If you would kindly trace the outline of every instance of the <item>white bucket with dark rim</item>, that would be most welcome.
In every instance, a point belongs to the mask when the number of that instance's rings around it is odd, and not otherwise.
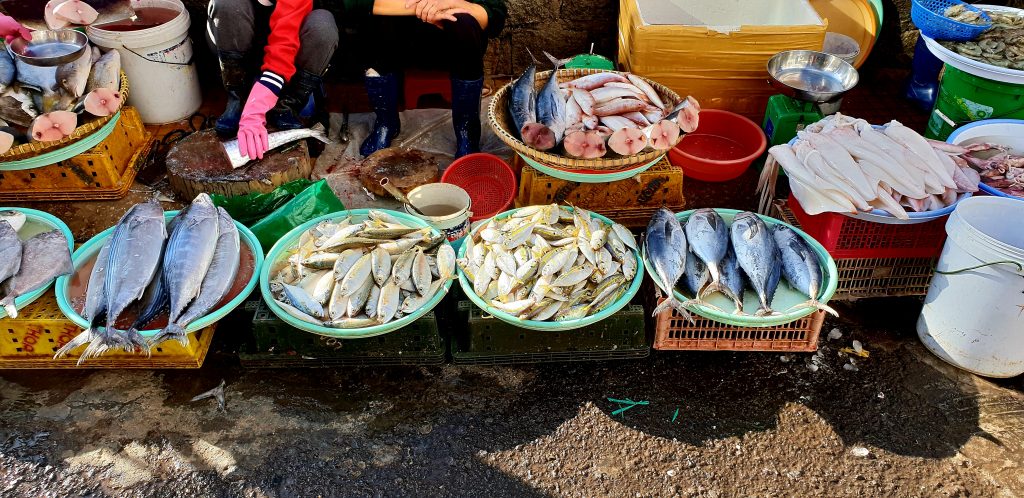
[[[469,233],[471,210],[471,198],[465,190],[455,185],[446,183],[432,183],[419,186],[410,191],[406,196],[409,201],[420,213],[416,212],[407,205],[403,207],[405,211],[426,221],[433,227],[443,232],[456,251],[460,248],[463,238]]]
[[[137,109],[143,121],[148,124],[160,124],[174,122],[187,118],[200,108],[202,97],[196,68],[193,62],[193,51],[192,42],[188,35],[190,17],[183,3],[178,0],[134,0],[132,6],[137,9],[149,7],[174,10],[180,14],[166,22],[150,28],[125,31],[107,30],[91,26],[87,28],[87,34],[94,44],[105,49],[115,49],[120,52],[123,70],[132,86],[127,103]]]
[[[987,377],[1012,377],[1024,373],[1024,233],[1018,220],[1024,219],[1024,202],[1004,197],[975,196],[960,202],[947,221],[946,228],[948,238],[944,246],[917,325],[918,335],[925,346],[939,358],[957,367]]]

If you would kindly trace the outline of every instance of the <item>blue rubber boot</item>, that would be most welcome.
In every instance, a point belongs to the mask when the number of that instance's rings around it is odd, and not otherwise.
[[[364,157],[382,149],[389,147],[392,141],[400,132],[400,119],[398,109],[399,87],[399,80],[396,74],[391,73],[373,77],[369,76],[365,77],[365,87],[376,117],[370,133],[361,145],[360,152]]]
[[[299,69],[282,92],[277,104],[267,115],[267,120],[271,127],[277,130],[285,130],[298,129],[306,127],[301,118],[302,112],[309,102],[312,95],[321,89],[322,80],[320,76]]]
[[[242,54],[230,52],[220,52],[218,56],[220,64],[222,80],[227,94],[227,103],[224,111],[218,118],[215,125],[216,132],[223,138],[236,138],[240,119],[246,97],[248,78]]]
[[[456,141],[455,159],[480,150],[481,127],[480,114],[480,102],[483,83],[483,78],[475,80],[461,80],[453,78],[451,82],[452,86],[452,118]]]

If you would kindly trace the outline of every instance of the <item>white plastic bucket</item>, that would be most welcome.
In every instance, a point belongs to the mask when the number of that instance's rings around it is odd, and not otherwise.
[[[154,7],[176,10],[181,13],[177,17],[163,24],[151,28],[132,31],[111,31],[89,27],[87,32],[93,44],[106,49],[116,49],[121,53],[122,68],[128,78],[130,86],[128,104],[136,107],[143,121],[148,124],[160,124],[178,121],[189,117],[200,107],[202,99],[196,68],[192,62],[193,54],[192,42],[188,35],[190,16],[180,0],[132,0],[133,8]]]
[[[1019,221],[1024,218],[1024,203],[1009,198],[976,196],[960,202],[946,224],[948,238],[942,252],[917,325],[918,335],[927,348],[944,361],[963,369],[987,377],[1012,377],[1024,373],[1024,234]]]
[[[826,32],[822,52],[836,56],[853,65],[860,53],[860,47],[857,41],[851,37],[840,33],[832,32]]]
[[[410,191],[406,196],[412,206],[419,210],[423,210],[423,214],[417,213],[406,204],[405,211],[422,219],[445,234],[454,249],[458,250],[464,237],[469,233],[470,226],[469,219],[471,215],[471,199],[468,193],[462,188],[452,184],[442,183],[433,183],[419,186]]]

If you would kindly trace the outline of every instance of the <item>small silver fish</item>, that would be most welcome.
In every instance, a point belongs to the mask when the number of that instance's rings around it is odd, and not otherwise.
[[[298,140],[309,138],[313,138],[325,143],[333,143],[328,137],[326,131],[322,125],[318,123],[314,128],[289,130],[271,133],[268,136],[269,151]],[[252,159],[240,153],[237,139],[224,142],[222,144],[233,168],[239,168],[249,163]]]

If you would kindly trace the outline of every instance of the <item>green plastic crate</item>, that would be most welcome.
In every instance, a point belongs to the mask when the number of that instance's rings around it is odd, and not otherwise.
[[[251,368],[330,367],[349,366],[435,365],[444,363],[446,358],[446,342],[440,331],[435,314],[431,312],[403,328],[380,336],[358,339],[339,339],[316,335],[291,327],[271,312],[264,302],[259,301],[255,308],[255,313],[252,325],[252,336],[240,347],[239,356],[242,365]]]
[[[643,306],[629,305],[605,320],[576,330],[543,332],[519,328],[493,318],[485,316],[481,310],[468,301],[459,301],[458,314],[463,324],[452,338],[451,345],[453,362],[457,364],[513,364],[551,362],[594,361],[646,358],[651,352],[645,330]]]

